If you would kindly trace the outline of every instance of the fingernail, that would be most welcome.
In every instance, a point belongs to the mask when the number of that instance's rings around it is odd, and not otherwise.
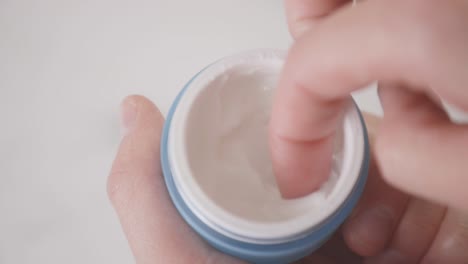
[[[138,111],[136,100],[134,98],[128,97],[122,102],[121,107],[121,119],[122,129],[123,135],[125,135],[134,127]]]

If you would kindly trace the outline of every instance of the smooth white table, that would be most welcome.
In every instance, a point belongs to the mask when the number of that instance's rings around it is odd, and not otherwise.
[[[0,6],[0,173],[2,181],[0,185],[0,263],[132,263],[133,259],[116,217],[106,197],[106,179],[120,138],[119,125],[119,103],[128,94],[143,94],[151,99],[166,113],[174,96],[188,79],[205,65],[225,55],[252,48],[287,48],[291,41],[286,27],[281,1],[262,0],[242,1],[199,0],[193,1],[157,0],[112,1],[108,0],[1,0]],[[357,101],[364,110],[378,113],[382,112],[373,89],[357,94]]]

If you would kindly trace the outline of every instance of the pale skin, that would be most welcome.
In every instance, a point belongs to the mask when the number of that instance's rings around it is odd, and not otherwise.
[[[350,9],[349,1],[327,0],[287,0],[285,4],[290,30],[296,41],[291,48],[279,86],[270,133],[277,178],[284,196],[289,198],[304,195],[316,189],[328,174],[328,166],[318,166],[314,161],[319,160],[323,165],[331,157],[329,139],[333,135],[340,118],[341,107],[351,91],[375,80],[380,80],[379,92],[385,114],[383,120],[366,115],[366,121],[371,137],[373,157],[368,183],[361,199],[351,216],[330,242],[317,252],[300,262],[310,263],[468,263],[468,158],[468,127],[451,123],[435,99],[437,94],[461,108],[468,110],[468,54],[468,1],[426,0],[403,1],[367,0]],[[137,263],[241,263],[240,261],[216,251],[205,243],[188,227],[172,205],[163,181],[160,164],[159,149],[161,130],[164,120],[157,108],[148,100],[140,96],[129,96],[122,104],[122,121],[126,130],[108,181],[108,191]],[[292,165],[296,173],[288,175],[281,173]],[[294,159],[300,155],[306,159]]]

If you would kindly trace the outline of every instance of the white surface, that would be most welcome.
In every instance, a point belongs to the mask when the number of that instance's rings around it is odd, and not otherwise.
[[[290,42],[285,23],[280,0],[235,1],[201,0],[194,1],[154,0],[117,1],[89,0],[1,0],[0,5],[0,171],[2,179],[0,186],[0,263],[132,263],[133,259],[119,225],[106,196],[105,181],[120,138],[118,115],[120,101],[128,94],[138,93],[148,96],[166,113],[173,98],[189,77],[213,60],[238,51],[255,48],[286,48]],[[364,110],[380,111],[373,90],[359,94],[358,101]]]
[[[337,140],[332,174],[320,190],[300,199],[288,200],[282,199],[274,178],[267,140],[268,126],[273,92],[276,87],[286,53],[264,49],[234,55],[224,59],[206,69],[193,80],[181,99],[171,121],[168,149],[174,181],[182,197],[196,215],[212,228],[226,235],[242,241],[257,243],[279,243],[289,241],[315,227],[333,214],[343,203],[354,187],[359,176],[364,154],[363,131],[359,115],[353,104],[349,104],[344,120],[343,128]]]

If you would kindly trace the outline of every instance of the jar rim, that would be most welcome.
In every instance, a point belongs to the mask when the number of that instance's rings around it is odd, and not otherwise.
[[[338,182],[330,196],[328,206],[319,212],[306,212],[298,217],[287,221],[267,222],[257,222],[241,218],[231,213],[219,206],[206,195],[194,179],[189,164],[189,158],[185,149],[188,118],[193,103],[210,81],[221,73],[227,71],[237,65],[248,63],[271,63],[271,59],[284,61],[285,53],[277,50],[256,50],[235,55],[222,59],[212,64],[200,72],[189,82],[181,93],[180,99],[172,117],[168,140],[168,155],[175,185],[178,189],[182,198],[195,215],[213,229],[222,234],[241,241],[270,244],[288,241],[301,237],[313,231],[338,211],[351,194],[361,174],[361,169],[365,159],[365,128],[358,109],[354,104],[350,103],[347,107],[344,117],[343,130],[344,141],[343,148],[343,161]]]

